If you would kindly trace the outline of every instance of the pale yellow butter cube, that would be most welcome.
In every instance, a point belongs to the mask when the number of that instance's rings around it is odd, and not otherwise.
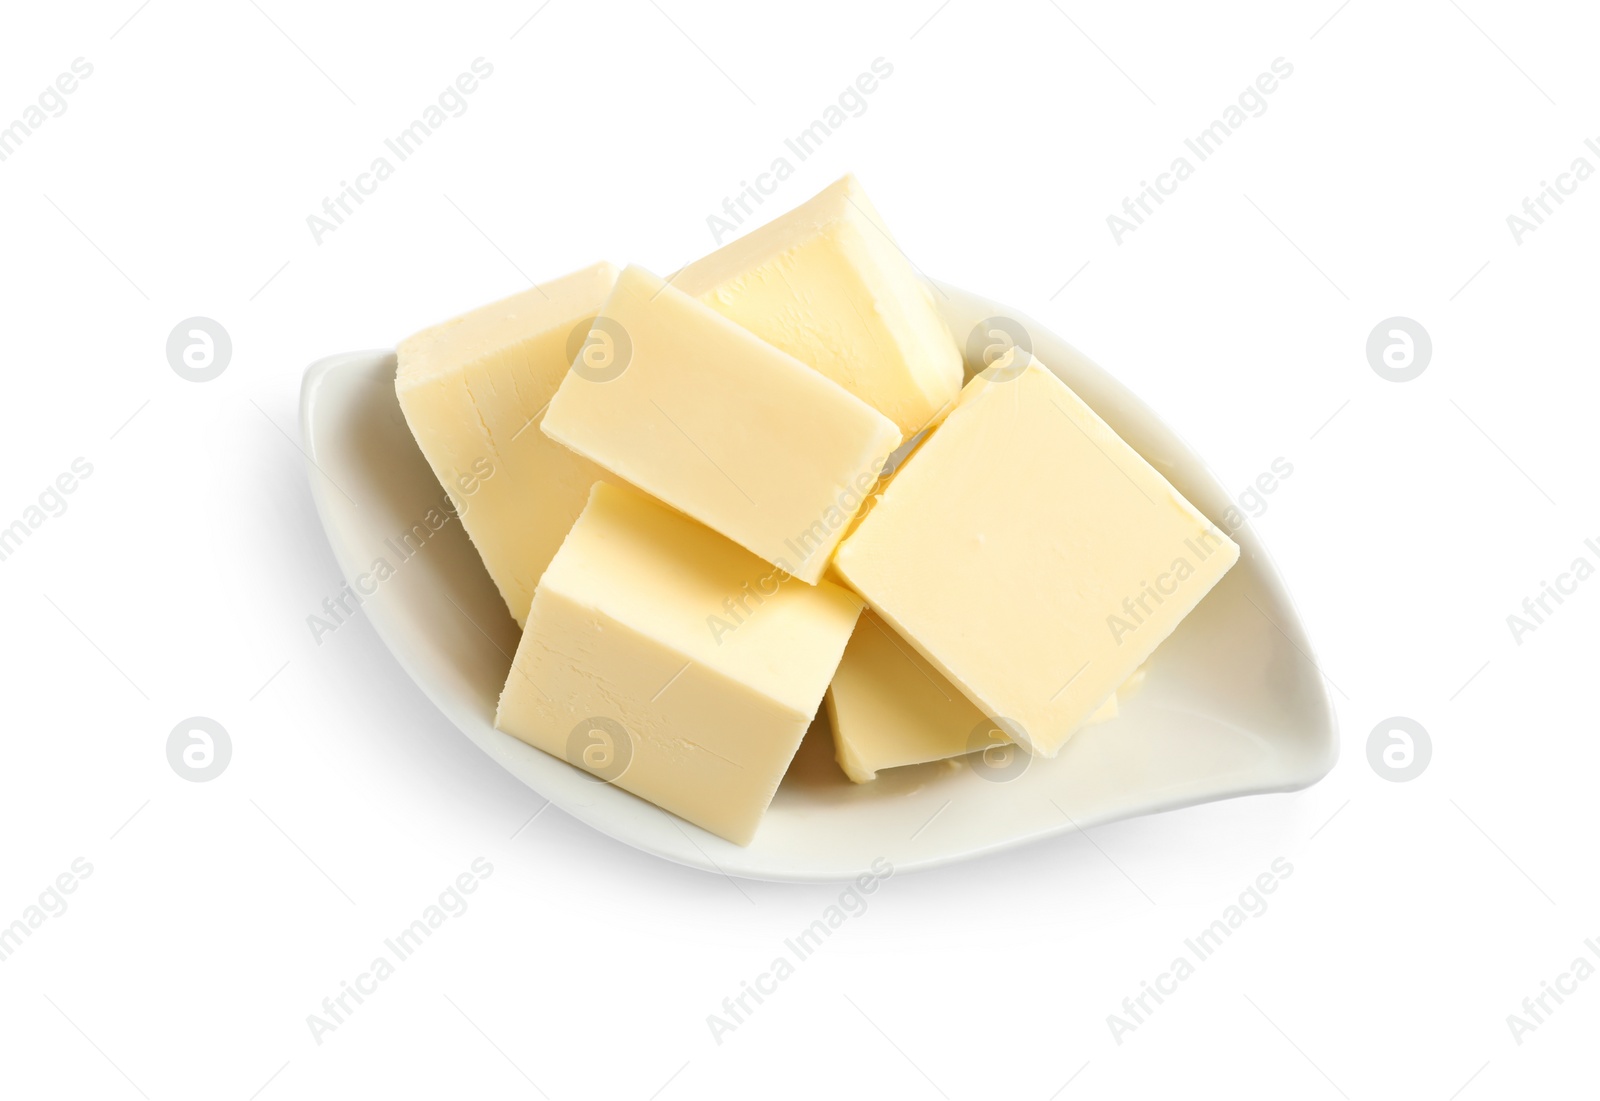
[[[833,382],[640,267],[625,268],[596,321],[588,349],[575,361],[540,426],[551,437],[810,584],[820,580],[834,549],[901,437],[894,423]]]
[[[490,575],[519,625],[524,623],[537,581],[587,500],[591,485],[607,476],[599,467],[542,435],[534,424],[554,393],[618,274],[614,265],[601,263],[424,330],[399,344],[396,388],[402,411],[425,457],[451,498]]]
[[[601,483],[595,486],[591,499],[542,578],[496,714],[495,726],[735,843],[747,845],[813,719],[862,606],[855,596],[833,582],[805,585],[696,522],[634,490]]]
[[[877,503],[836,553],[834,571],[990,718],[1006,720],[1014,738],[1038,754],[1053,757],[1080,726],[1173,630],[1238,559],[1239,548],[1037,360],[1016,368],[1012,353],[969,383],[955,408],[899,470]]]
[[[825,697],[838,763],[850,779],[858,784],[874,780],[880,770],[949,759],[1007,743],[1010,737],[910,645],[869,609],[862,613]],[[1084,721],[1085,726],[1115,718],[1119,712],[1118,693],[1114,693]]]
[[[940,313],[932,291],[902,253],[858,182],[849,174],[800,206],[683,269],[672,283],[844,387],[895,422],[907,439],[922,429],[961,390],[962,355]]]

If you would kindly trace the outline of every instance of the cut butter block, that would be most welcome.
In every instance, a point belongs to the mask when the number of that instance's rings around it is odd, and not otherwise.
[[[1175,628],[1237,560],[1239,549],[1045,367],[1033,359],[1018,369],[1011,353],[969,383],[956,406],[896,474],[873,509],[836,552],[834,571],[990,718],[1001,722],[1034,753],[1053,757],[1078,728]]]
[[[809,584],[820,580],[834,549],[901,437],[895,424],[833,382],[641,268],[625,268],[595,323],[590,348],[606,343],[606,356],[579,356],[557,392],[540,427],[550,436]]]
[[[537,588],[496,716],[495,726],[737,844],[748,844],[818,708],[862,607],[855,595],[830,582],[802,585],[720,535],[632,489],[600,483]]]
[[[517,624],[524,624],[537,581],[586,501],[591,486],[606,475],[597,466],[543,436],[532,424],[556,391],[572,359],[571,344],[580,343],[617,277],[617,268],[601,263],[422,331],[399,344],[396,389],[405,418],[430,466],[447,492]]]
[[[801,206],[681,270],[672,284],[843,386],[895,422],[904,436],[912,436],[958,395],[963,373],[962,356],[927,286],[894,242],[858,182],[849,174]]]
[[[851,780],[860,784],[875,779],[880,770],[954,758],[998,743],[1007,736],[934,667],[869,609],[862,614],[825,697],[838,763]],[[1115,692],[1083,722],[1088,725],[1117,717],[1119,699]]]

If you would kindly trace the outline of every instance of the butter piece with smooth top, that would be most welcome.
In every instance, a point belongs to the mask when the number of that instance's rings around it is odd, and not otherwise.
[[[747,845],[812,721],[862,607],[857,597],[834,583],[761,585],[774,571],[765,562],[712,531],[635,490],[603,483],[595,486],[591,499],[542,578],[495,717],[496,727],[735,843]],[[707,619],[730,599],[755,588],[760,592],[733,630],[714,631]]]
[[[597,319],[587,345],[558,390],[540,427],[551,437],[809,584],[820,580],[834,549],[901,437],[894,423],[833,382],[640,267],[625,268]]]
[[[533,423],[559,387],[572,359],[573,331],[579,344],[618,276],[615,266],[601,263],[424,330],[399,344],[396,390],[405,419],[433,471],[449,495],[516,623],[523,624],[538,580],[588,498],[590,486],[608,476],[599,467],[542,435]]]
[[[825,698],[838,764],[854,783],[873,781],[881,770],[954,758],[1002,744],[1006,736],[980,709],[869,608],[861,616]],[[1115,718],[1119,711],[1118,693],[1114,693],[1084,721],[1085,726]]]
[[[1050,758],[1178,625],[1237,560],[1239,549],[1052,373],[1034,359],[1020,366],[1013,350],[967,384],[957,405],[901,467],[871,511],[838,550],[833,569],[901,636],[980,708],[1033,752]]]
[[[683,269],[672,284],[828,377],[894,421],[907,439],[923,428],[939,410],[954,400],[961,387],[963,360],[929,288],[894,242],[860,184],[848,174],[807,202]]]

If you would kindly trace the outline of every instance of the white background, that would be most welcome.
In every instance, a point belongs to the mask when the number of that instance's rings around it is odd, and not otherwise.
[[[1114,1097],[1174,1095],[1461,1098],[1573,1095],[1592,1080],[1600,981],[1588,980],[1518,1045],[1506,1021],[1600,936],[1593,683],[1600,580],[1589,580],[1519,645],[1505,619],[1600,537],[1594,478],[1597,180],[1518,244],[1505,218],[1600,137],[1595,15],[1578,4],[1459,1],[1092,5],[1078,0],[892,4],[538,0],[438,5],[125,1],[7,6],[0,29],[0,126],[82,56],[95,71],[0,169],[0,297],[4,329],[0,527],[16,519],[80,456],[94,472],[0,569],[5,755],[0,777],[0,925],[15,919],[80,856],[94,871],[0,968],[0,1094],[21,1097]],[[730,881],[642,856],[552,810],[516,833],[543,801],[491,764],[432,709],[360,617],[317,646],[305,618],[343,584],[312,509],[294,423],[299,375],[320,355],[392,343],[428,323],[604,257],[668,272],[714,246],[705,219],[881,56],[894,73],[773,198],[764,219],[853,169],[921,269],[1031,313],[1121,376],[1241,491],[1278,456],[1294,465],[1256,523],[1299,601],[1342,718],[1342,763],[1317,787],[1134,821],[889,883],[738,1030],[715,1043],[705,1021],[837,895],[837,889]],[[479,856],[495,869],[462,912],[319,1046],[307,1017]],[[1106,1019],[1280,856],[1295,869],[1259,915],[1119,1045]],[[1116,243],[1105,219],[1281,56],[1295,69],[1251,120],[1135,233]],[[341,227],[317,244],[305,221],[479,56],[494,76]],[[211,783],[186,783],[167,765],[166,734],[189,715],[212,716],[232,734],[233,763]],[[225,374],[198,386],[168,368],[167,333],[195,314],[218,319],[235,345]],[[1381,380],[1364,356],[1368,332],[1394,314],[1427,326],[1435,355],[1415,382]],[[1367,734],[1393,714],[1425,725],[1435,753],[1420,779],[1392,784],[1367,765]]]

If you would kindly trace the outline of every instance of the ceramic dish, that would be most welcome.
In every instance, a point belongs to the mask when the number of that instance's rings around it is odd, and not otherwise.
[[[763,879],[818,881],[852,879],[882,857],[900,873],[964,859],[1120,819],[1241,795],[1303,788],[1326,775],[1337,757],[1336,720],[1297,613],[1260,540],[1247,525],[1232,533],[1242,552],[1238,563],[1152,657],[1117,719],[1081,730],[1055,760],[1033,759],[1016,778],[998,783],[955,761],[891,770],[869,785],[851,784],[837,767],[825,716],[814,723],[751,845],[736,846],[493,728],[492,717],[520,635],[459,522],[448,523],[414,556],[399,563],[393,546],[446,498],[401,417],[393,386],[394,353],[375,351],[332,356],[309,367],[304,380],[300,414],[313,494],[336,559],[353,585],[382,557],[397,567],[365,600],[363,609],[396,658],[447,719],[503,767],[568,813],[617,839],[671,860],[727,874]],[[985,317],[1015,318],[1027,328],[1037,355],[1197,507],[1218,523],[1233,502],[1196,456],[1130,392],[1059,338],[1008,308],[941,284],[940,303],[953,332],[963,336]]]

